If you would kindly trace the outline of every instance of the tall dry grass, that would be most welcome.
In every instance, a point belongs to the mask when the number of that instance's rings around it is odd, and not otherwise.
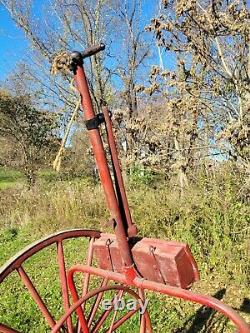
[[[235,176],[221,171],[209,178],[201,173],[198,181],[191,183],[184,197],[180,198],[179,191],[174,185],[163,180],[149,184],[141,179],[135,179],[127,183],[128,195],[133,218],[140,230],[140,235],[144,236],[184,241],[189,244],[194,254],[201,272],[201,282],[194,287],[197,291],[214,294],[224,291],[224,301],[238,309],[242,309],[241,314],[250,320],[249,315],[242,304],[250,299],[249,290],[250,281],[249,258],[248,248],[250,235],[248,202],[242,197],[241,184]],[[76,180],[69,182],[62,182],[40,183],[30,191],[22,186],[1,191],[0,226],[1,232],[0,243],[8,248],[8,253],[0,251],[0,257],[2,261],[31,241],[58,230],[78,227],[87,228],[102,229],[109,217],[101,186],[91,181],[83,180]],[[159,296],[151,295],[152,303],[151,314],[159,332],[165,327],[166,332],[176,332],[171,328],[184,325],[186,315],[190,316],[191,323],[196,307],[183,305],[182,302],[165,299],[163,303],[159,304]],[[171,318],[166,327],[166,316]]]

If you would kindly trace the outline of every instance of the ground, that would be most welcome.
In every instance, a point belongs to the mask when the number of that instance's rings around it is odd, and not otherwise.
[[[248,204],[238,196],[232,179],[226,178],[210,181],[209,186],[205,186],[202,179],[190,189],[187,196],[180,198],[177,190],[162,184],[146,184],[138,180],[127,181],[128,195],[133,217],[140,230],[140,235],[159,238],[184,241],[189,244],[197,260],[202,279],[192,288],[200,292],[212,295],[232,306],[250,322],[249,266],[248,255],[249,223]],[[101,229],[108,219],[108,215],[101,189],[97,182],[86,178],[69,179],[51,176],[48,171],[40,174],[38,181],[34,188],[28,189],[25,185],[25,180],[20,172],[0,169],[0,196],[2,204],[0,210],[0,265],[29,243],[55,231],[77,227]],[[232,328],[224,319],[208,309],[162,296],[149,294],[150,302],[149,309],[156,332],[176,333],[181,332],[230,332]],[[14,274],[0,288],[1,299],[0,306],[0,322],[11,324],[23,332],[42,332],[46,330],[35,306]],[[57,275],[56,257],[53,249],[48,249],[27,262],[27,268],[32,278],[39,286],[39,290],[54,313],[61,313],[59,282],[53,277]],[[68,265],[84,260],[85,250],[84,245],[77,242],[67,242],[66,248]],[[132,322],[124,331],[133,330],[136,323]],[[10,309],[16,311],[14,316]]]

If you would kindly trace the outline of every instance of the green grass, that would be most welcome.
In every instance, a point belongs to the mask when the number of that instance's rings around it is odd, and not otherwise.
[[[17,186],[18,183],[24,183],[25,179],[24,175],[19,171],[7,168],[1,167],[0,168],[0,190],[9,188]]]
[[[18,187],[18,186],[23,187],[27,186],[27,180],[23,172],[13,169],[5,167],[0,167],[0,190],[4,190],[9,188]],[[36,178],[36,183],[46,183],[44,184],[54,183],[60,181],[64,181],[69,182],[67,181],[75,182],[80,180],[84,178],[80,177],[72,176],[70,174],[66,173],[59,173],[59,174],[55,171],[51,169],[44,169],[37,171]],[[86,176],[84,179],[86,180]]]
[[[189,188],[185,197],[180,198],[177,190],[170,184],[164,183],[150,186],[134,181],[127,185],[132,214],[142,236],[183,241],[188,243],[197,261],[201,274],[201,281],[192,288],[196,291],[216,296],[235,308],[250,322],[249,307],[249,248],[249,206],[240,196],[240,184],[234,176],[223,172],[210,179],[201,179]],[[0,208],[0,264],[31,242],[55,231],[76,227],[102,229],[109,216],[106,207],[101,187],[86,179],[77,179],[69,181],[41,181],[32,189],[13,187],[0,191],[0,197],[2,204]],[[232,328],[221,316],[192,304],[150,293],[150,314],[156,332],[176,333],[181,332],[230,332]],[[0,321],[11,324],[23,332],[46,332],[46,328],[34,304],[14,274],[0,288]],[[38,286],[42,296],[49,305],[52,312],[58,316],[62,313],[55,249],[51,248],[37,255],[26,263],[25,267]],[[69,267],[72,263],[82,262],[87,252],[82,244],[72,241],[67,243],[67,260]],[[132,320],[131,324],[119,332],[135,331],[136,322]],[[15,314],[9,310],[16,310]]]

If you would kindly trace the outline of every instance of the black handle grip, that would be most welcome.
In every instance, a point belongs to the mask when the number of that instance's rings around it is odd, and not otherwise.
[[[102,42],[101,44],[92,46],[92,47],[87,48],[87,49],[82,52],[81,53],[83,59],[91,56],[98,53],[99,52],[105,49],[105,46]]]

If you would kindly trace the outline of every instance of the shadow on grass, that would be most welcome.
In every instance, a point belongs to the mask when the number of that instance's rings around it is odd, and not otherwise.
[[[245,313],[250,314],[250,299],[248,298],[244,298],[244,299],[239,309],[235,309]]]
[[[223,333],[225,330],[229,319],[223,315],[212,309],[204,306],[203,306],[198,309],[198,311],[185,322],[182,328],[177,329],[172,333],[197,333],[214,332]],[[234,310],[250,314],[250,299],[246,298],[245,297],[239,309],[234,308]],[[212,296],[219,300],[222,300],[226,292],[226,288],[222,288]]]
[[[218,314],[214,309],[203,306],[198,309],[198,311],[185,322],[182,328],[177,329],[172,333],[186,333],[211,332],[216,326],[216,332],[224,332],[226,326],[228,321],[228,319],[222,315]],[[217,292],[212,296],[221,301],[226,292],[226,289],[224,288]]]

